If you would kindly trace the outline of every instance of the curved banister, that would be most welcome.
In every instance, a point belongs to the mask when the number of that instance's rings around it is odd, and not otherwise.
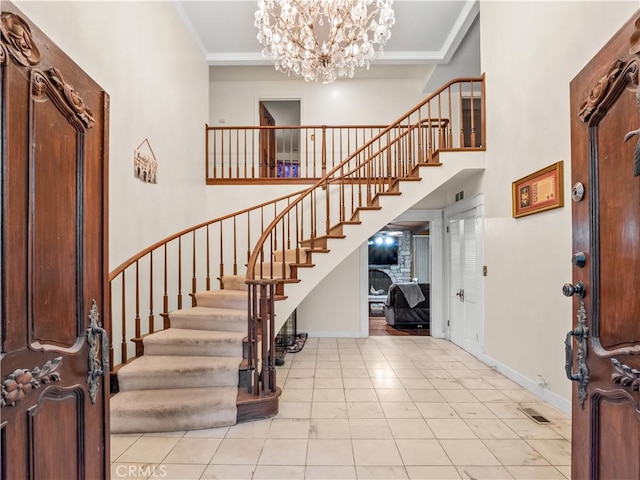
[[[302,261],[301,247],[309,247],[314,251],[327,251],[326,238],[343,234],[341,224],[358,221],[357,212],[363,208],[378,208],[374,203],[376,196],[390,191],[397,181],[416,173],[415,166],[437,163],[436,152],[447,150],[484,149],[484,77],[452,80],[390,125],[386,126],[361,145],[345,147],[354,153],[342,151],[341,161],[318,179],[308,188],[187,228],[147,247],[118,266],[108,275],[112,318],[120,316],[120,322],[111,321],[109,336],[115,343],[111,329],[118,329],[122,363],[127,363],[132,331],[137,338],[136,352],[142,336],[155,331],[157,304],[167,327],[169,310],[183,308],[183,285],[194,298],[204,279],[206,291],[211,289],[210,280],[216,277],[225,283],[230,275],[237,275],[246,258],[246,273],[244,277],[248,292],[246,365],[251,374],[250,390],[256,395],[266,391],[275,392],[274,341],[278,326],[275,321],[275,299],[282,297],[285,283],[297,281],[295,269],[311,265],[308,253]],[[462,116],[463,104],[471,98],[471,124],[465,126]],[[114,342],[110,347],[110,364],[114,365]],[[477,98],[481,99],[481,107],[475,107]],[[289,254],[290,249],[295,251],[295,258]],[[279,179],[265,178],[271,183]],[[344,145],[337,145],[339,152]]]
[[[110,365],[115,366],[119,363],[126,363],[129,359],[129,342],[155,330],[155,306],[161,304],[161,314],[165,319],[165,328],[167,328],[166,319],[169,310],[171,298],[175,299],[174,307],[182,308],[182,287],[188,280],[187,263],[189,263],[193,274],[191,278],[191,295],[197,292],[196,272],[206,266],[206,290],[210,289],[210,270],[216,270],[220,276],[224,275],[224,243],[234,243],[228,251],[232,252],[233,274],[237,274],[238,238],[246,236],[247,245],[245,253],[247,261],[251,250],[251,215],[258,215],[264,220],[265,208],[272,212],[269,217],[277,212],[280,203],[288,203],[303,192],[297,191],[187,228],[165,238],[144,249],[121,264],[109,273],[109,288],[111,321],[109,325],[110,351]],[[220,239],[219,249],[220,263],[217,267],[210,266],[210,230],[219,231]],[[202,235],[206,239],[201,239],[206,253],[197,257],[196,252],[199,248],[196,235]],[[144,304],[148,303],[148,326],[143,326],[141,311],[147,307],[142,305],[144,299]],[[116,342],[120,351],[119,362],[115,361],[114,346]],[[172,244],[177,252],[177,259],[168,255]],[[147,267],[145,280],[141,279],[142,265]],[[239,218],[243,221],[242,234],[238,236]],[[225,230],[222,225],[226,222],[230,222],[229,228]],[[160,263],[160,270],[154,270],[155,263]],[[254,226],[257,235],[263,228]],[[171,289],[171,280],[176,282],[175,289]],[[117,338],[112,335],[115,328],[118,332]],[[136,344],[136,356],[140,355]],[[118,317],[119,321],[114,323],[114,317]],[[247,217],[244,225],[243,217]],[[118,309],[115,305],[119,301]]]
[[[262,235],[256,244],[251,254],[247,268],[246,281],[256,281],[256,265],[259,258],[264,258],[265,254],[264,249],[265,244],[277,227],[289,213],[308,197],[311,193],[323,188],[327,188],[334,175],[385,136],[396,128],[403,126],[402,122],[409,119],[412,115],[420,112],[422,108],[429,105],[431,101],[437,98],[456,84],[460,85],[470,83],[473,91],[473,84],[477,83],[484,86],[484,75],[480,77],[470,77],[453,79],[427,97],[419,104],[400,117],[350,155],[344,160],[329,171],[311,186],[304,190],[298,198],[282,210],[264,230]],[[352,173],[369,165],[376,155],[370,155],[349,171]],[[420,128],[423,119],[419,118],[415,128]],[[337,180],[344,181],[344,173]],[[482,91],[482,101],[484,101],[484,91]],[[462,99],[462,92],[460,88],[460,99]],[[404,131],[407,135],[410,129]],[[438,104],[439,111],[442,105]],[[370,180],[371,176],[365,179]],[[484,129],[482,133],[484,137]]]
[[[112,271],[109,273],[109,281],[111,281],[119,275],[126,269],[151,252],[180,237],[207,226],[235,217],[242,215],[251,211],[260,209],[269,205],[274,204],[301,194],[305,190],[301,190],[296,192],[264,202],[260,204],[246,208],[242,210],[225,215],[209,221],[203,222],[194,226],[187,228],[153,244],[126,260]]]

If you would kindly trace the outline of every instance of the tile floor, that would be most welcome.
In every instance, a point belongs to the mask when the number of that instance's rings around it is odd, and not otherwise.
[[[570,419],[448,341],[424,337],[370,337],[365,339],[329,338],[309,338],[302,352],[286,355],[284,367],[278,367],[278,383],[283,389],[278,416],[271,419],[208,430],[155,434],[111,435],[112,478],[217,479],[570,479]],[[547,425],[538,425],[523,414],[518,407],[532,407],[552,421]]]

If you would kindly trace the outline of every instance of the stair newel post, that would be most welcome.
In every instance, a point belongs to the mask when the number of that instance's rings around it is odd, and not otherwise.
[[[268,307],[268,317],[269,321],[268,330],[268,342],[269,360],[268,364],[269,378],[269,391],[273,394],[276,390],[276,380],[275,357],[275,290],[276,284],[272,282],[269,286]]]
[[[266,282],[261,282],[260,286],[259,307],[259,317],[261,325],[261,380],[260,389],[262,394],[265,391],[268,384],[270,371],[269,366],[269,334],[268,330],[269,324],[268,317],[270,313],[268,310],[269,302],[267,286]]]
[[[197,290],[196,266],[196,236],[195,229],[192,233],[192,282],[191,297],[192,307],[196,306],[195,294]]]
[[[256,366],[256,333],[257,311],[257,297],[256,293],[257,285],[253,280],[247,280],[248,288],[247,323],[247,348],[246,352],[247,358],[247,367],[250,373],[250,380],[247,389],[249,394],[257,395],[258,378],[258,374]]]

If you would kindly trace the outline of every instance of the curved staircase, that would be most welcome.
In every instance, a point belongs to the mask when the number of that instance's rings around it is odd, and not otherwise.
[[[465,89],[472,91],[479,84],[484,98],[484,78],[452,81],[345,159],[309,188],[192,227],[150,246],[110,273],[111,312],[110,331],[117,325],[122,343],[110,345],[110,365],[118,353],[122,362],[115,370],[119,392],[111,399],[111,429],[112,433],[178,431],[231,425],[239,421],[276,415],[279,392],[275,379],[275,334],[297,306],[325,276],[383,226],[446,183],[453,184],[484,168],[484,146],[465,147],[463,131],[456,147],[452,127],[462,125],[457,117]],[[182,308],[183,285],[191,284],[192,308]],[[448,130],[432,127],[433,116],[447,117]],[[153,312],[160,310],[165,321],[164,329],[155,333],[156,319]],[[148,299],[148,326],[143,325],[143,299]],[[130,340],[136,344],[136,358],[132,360],[127,352]],[[209,279],[219,277],[220,289],[212,289]],[[126,331],[133,324],[137,337],[131,340]],[[323,252],[323,262],[314,263],[311,256]],[[452,85],[459,85],[459,97],[451,96]],[[238,265],[246,264],[246,274],[239,274]],[[475,145],[472,122],[471,145]]]
[[[239,377],[239,369],[243,360],[243,341],[246,337],[247,325],[247,289],[242,276],[242,284],[232,278],[223,284],[225,289],[195,293],[196,306],[168,313],[170,328],[144,336],[142,342],[144,355],[121,367],[117,373],[119,392],[111,399],[111,432],[117,433],[175,431],[210,428],[236,424]]]

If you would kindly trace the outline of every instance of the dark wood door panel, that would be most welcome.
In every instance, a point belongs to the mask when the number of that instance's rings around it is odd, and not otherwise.
[[[88,331],[91,317],[98,318],[108,330],[107,288],[107,192],[108,95],[43,33],[27,20],[14,5],[2,1],[0,52],[5,53],[1,69],[2,160],[1,201],[2,236],[0,242],[0,295],[2,364],[1,429],[2,478],[107,478],[109,472],[108,383],[99,378],[89,383],[90,349]]]
[[[34,478],[85,478],[84,462],[80,461],[88,454],[84,450],[84,428],[81,422],[85,415],[82,389],[74,388],[63,391],[54,387],[43,393],[36,406],[28,410],[28,425],[30,442],[28,454],[29,470],[34,473]]]
[[[82,163],[81,150],[84,144],[83,131],[68,121],[64,110],[49,96],[57,93],[53,92],[32,100],[29,134],[29,143],[34,145],[29,163],[30,195],[29,215],[31,224],[31,294],[30,298],[31,326],[30,342],[37,342],[41,345],[50,344],[71,348],[82,334],[82,323],[78,323],[78,310],[81,300],[78,289],[82,284],[80,265],[77,259],[83,250],[81,233],[82,221],[80,216],[82,184],[78,184],[82,177]],[[32,94],[36,85],[32,77]]]
[[[640,127],[638,76],[640,69],[640,31],[639,10],[570,83],[571,103],[572,184],[580,182],[585,186],[585,198],[572,204],[573,252],[586,252],[586,265],[574,265],[573,283],[583,282],[586,288],[583,298],[574,296],[574,317],[587,328],[580,333],[586,340],[574,342],[573,365],[574,382],[572,409],[572,479],[614,479],[640,478],[640,391],[640,377],[640,297],[637,293],[640,277],[640,176],[634,176],[634,158],[638,136],[631,142],[623,142],[627,133]]]
[[[610,109],[605,117],[594,127],[592,143],[597,147],[597,154],[593,159],[597,173],[599,207],[594,222],[598,231],[599,249],[592,253],[599,275],[595,300],[599,306],[594,332],[604,349],[612,349],[633,344],[640,344],[640,296],[637,289],[640,284],[640,210],[640,183],[633,173],[633,165],[635,142],[624,143],[619,133],[637,129],[638,108],[635,92],[624,91]]]
[[[599,453],[594,455],[592,469],[596,478],[609,479],[635,479],[640,478],[640,437],[638,433],[640,426],[640,419],[634,409],[633,403],[622,391],[616,394],[595,392],[592,402],[593,408],[593,427],[592,438],[596,439],[597,445],[593,446]],[[616,435],[611,435],[611,431],[615,431]],[[615,455],[610,454],[615,451]]]

